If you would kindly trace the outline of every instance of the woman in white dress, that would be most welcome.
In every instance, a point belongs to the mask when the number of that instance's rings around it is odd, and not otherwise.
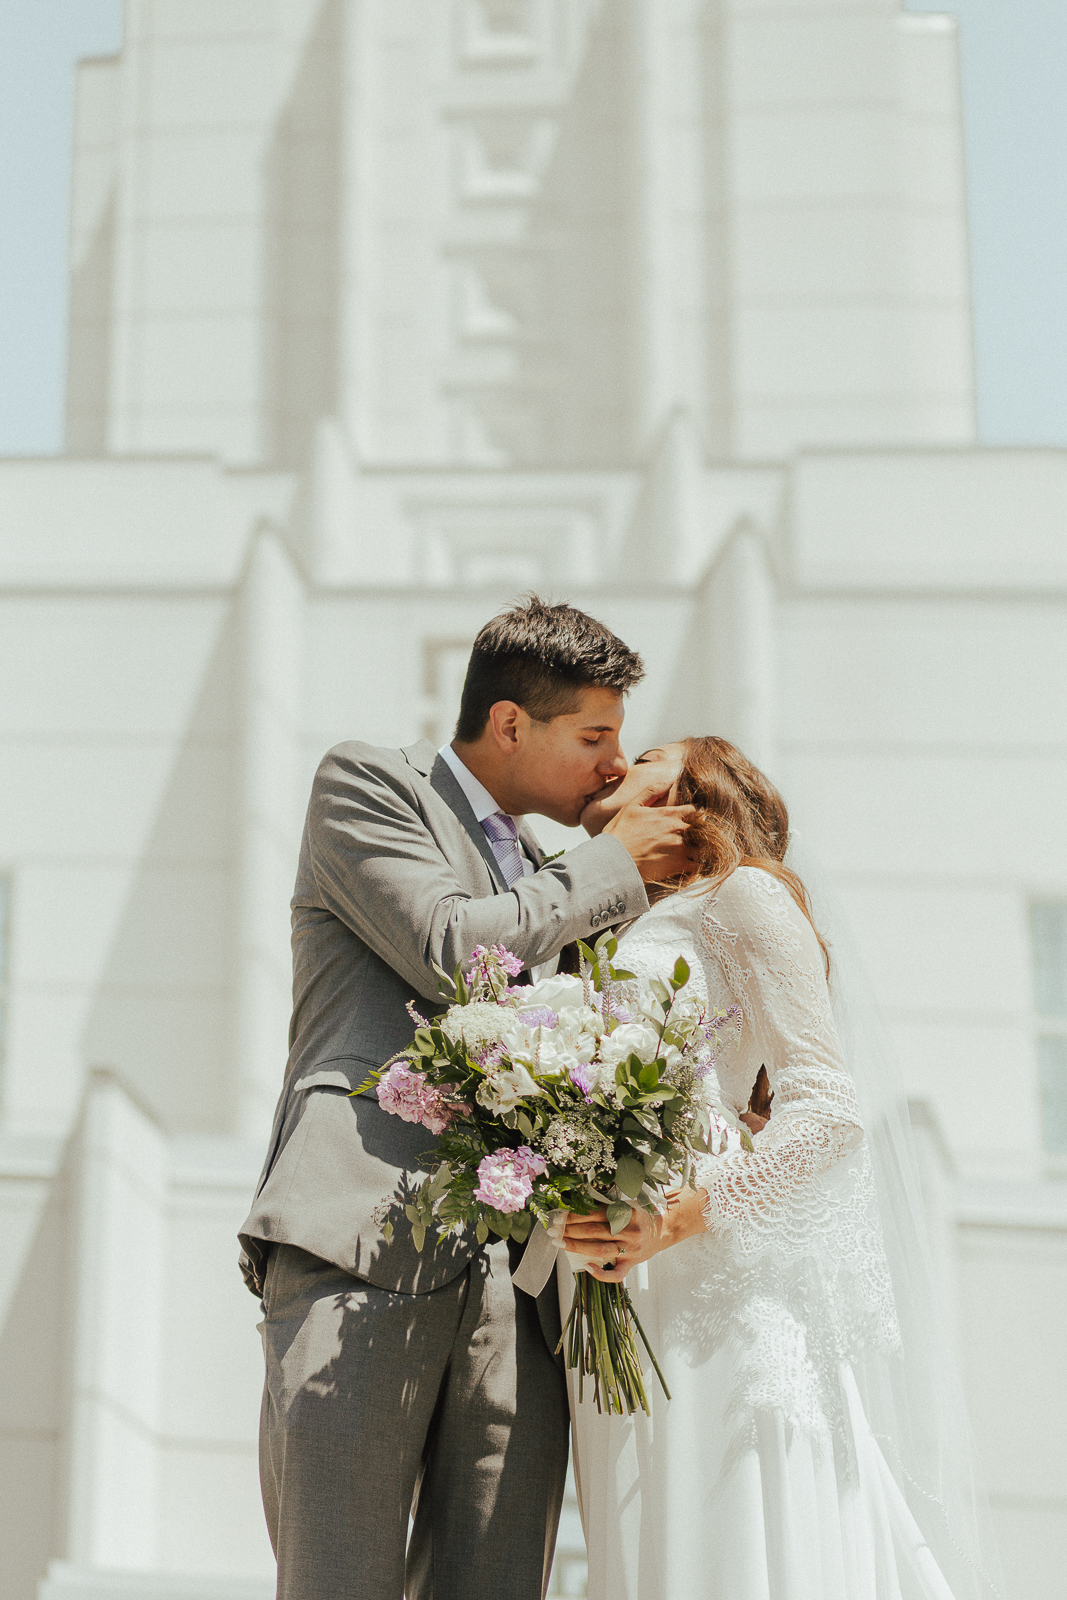
[[[649,1374],[652,1417],[612,1418],[572,1393],[576,1473],[588,1547],[590,1600],[966,1600],[996,1594],[978,1504],[970,1482],[966,1426],[954,1405],[947,1343],[940,1344],[906,1161],[884,1115],[869,1139],[851,1064],[842,1049],[827,979],[829,961],[799,878],[784,865],[789,825],[784,804],[768,780],[725,740],[695,738],[648,753],[584,820],[592,832],[649,780],[673,803],[694,803],[697,869],[689,881],[671,886],[621,940],[616,962],[641,977],[669,973],[679,954],[690,964],[692,989],[713,1008],[739,1007],[742,1020],[716,1067],[723,1095],[754,1131],[753,1148],[701,1160],[694,1190],[683,1190],[659,1224],[639,1210],[624,1233],[612,1238],[602,1215],[568,1220],[566,1246],[606,1282],[625,1279],[673,1394],[668,1403]],[[774,1102],[767,1122],[751,1102],[768,1081]],[[569,1308],[571,1273],[561,1265],[561,1296]],[[877,1195],[871,1155],[887,1175]]]

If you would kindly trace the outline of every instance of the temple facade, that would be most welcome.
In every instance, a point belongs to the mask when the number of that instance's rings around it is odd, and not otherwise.
[[[127,0],[123,51],[78,69],[70,254],[70,359],[65,456],[0,461],[0,787],[0,1501],[5,1509],[5,1595],[21,1600],[265,1600],[274,1590],[257,1484],[258,1308],[237,1277],[235,1236],[259,1168],[287,1053],[288,904],[310,778],[324,750],[347,737],[391,744],[450,735],[470,643],[482,622],[530,588],[591,609],[644,655],[649,674],[626,710],[628,751],[687,733],[723,733],[769,770],[846,910],[901,1059],[917,1129],[933,1233],[1014,1600],[1054,1600],[1067,1562],[1067,1466],[1054,1419],[1067,1415],[1067,1374],[1055,1359],[1067,1311],[1067,452],[981,449],[977,440],[956,25],[885,0]],[[583,1594],[581,1527],[567,1510],[553,1592]],[[543,824],[546,846],[566,847],[568,831]]]

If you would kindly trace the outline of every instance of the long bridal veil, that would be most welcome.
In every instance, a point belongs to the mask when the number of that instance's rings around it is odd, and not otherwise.
[[[875,1351],[853,1364],[858,1400],[867,1424],[891,1509],[897,1508],[897,1537],[914,1539],[913,1562],[922,1567],[924,1540],[954,1600],[988,1600],[1003,1593],[990,1514],[982,1491],[949,1322],[936,1276],[924,1212],[916,1148],[902,1078],[841,906],[805,840],[793,834],[786,860],[809,890],[815,922],[831,946],[831,998],[845,1058],[853,1073],[867,1136],[901,1336],[900,1350],[890,1355]]]

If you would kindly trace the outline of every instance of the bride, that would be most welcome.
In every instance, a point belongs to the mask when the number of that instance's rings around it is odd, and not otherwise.
[[[858,1039],[845,1054],[835,1014],[839,980],[801,880],[785,863],[789,823],[782,799],[764,775],[723,739],[697,737],[650,751],[582,817],[591,833],[648,784],[674,804],[695,805],[693,876],[664,888],[650,911],[622,937],[616,962],[641,977],[662,974],[684,955],[696,993],[713,1008],[739,1007],[741,1022],[716,1064],[723,1095],[754,1132],[752,1147],[701,1160],[694,1190],[681,1190],[659,1220],[642,1211],[614,1238],[602,1213],[567,1220],[565,1249],[605,1282],[626,1281],[671,1390],[671,1401],[649,1384],[653,1416],[612,1417],[571,1395],[576,1475],[588,1547],[590,1600],[970,1600],[994,1593],[977,1496],[969,1479],[970,1448],[930,1285],[900,1103],[890,1103],[877,1050]],[[573,1280],[561,1254],[560,1289],[566,1315]]]

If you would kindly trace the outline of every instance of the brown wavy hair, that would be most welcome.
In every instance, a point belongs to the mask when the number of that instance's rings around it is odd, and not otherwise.
[[[789,820],[785,801],[767,777],[732,744],[719,737],[684,738],[686,755],[677,786],[677,804],[691,804],[697,809],[686,838],[696,860],[692,872],[663,886],[675,890],[703,880],[709,890],[717,889],[738,866],[753,866],[769,872],[783,883],[815,932],[829,977],[830,963],[828,946],[815,926],[806,889],[797,874],[783,864],[789,840]]]

